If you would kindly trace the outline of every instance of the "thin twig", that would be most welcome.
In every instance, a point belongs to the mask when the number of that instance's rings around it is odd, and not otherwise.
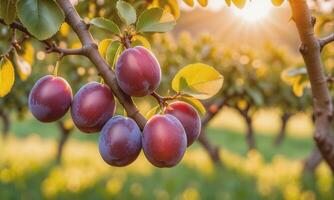
[[[333,33],[328,36],[321,39],[319,39],[319,42],[321,50],[328,44],[332,42],[334,42],[334,33]]]

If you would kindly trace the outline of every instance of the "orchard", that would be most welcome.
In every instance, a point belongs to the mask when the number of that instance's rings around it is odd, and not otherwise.
[[[0,4],[0,120],[2,136],[0,140],[0,199],[9,199],[210,199],[334,199],[334,177],[333,96],[334,36],[334,2],[323,0],[135,0],[2,0]]]

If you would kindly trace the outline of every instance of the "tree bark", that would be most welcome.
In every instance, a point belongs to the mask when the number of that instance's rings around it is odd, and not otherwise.
[[[246,122],[247,128],[246,136],[246,140],[248,148],[248,151],[255,149],[256,147],[254,135],[254,130],[252,124],[252,118],[250,116],[246,115],[247,116],[244,116]]]
[[[289,0],[292,11],[292,15],[297,27],[302,44],[301,43],[300,51],[303,57],[307,70],[312,90],[315,118],[315,131],[314,138],[320,152],[334,173],[334,138],[330,130],[333,112],[332,100],[329,91],[321,59],[321,46],[319,41],[314,34],[314,28],[315,20],[312,16],[306,0]]]
[[[274,142],[274,146],[278,147],[279,146],[281,145],[286,135],[286,130],[287,124],[291,116],[291,114],[289,113],[283,113],[283,115],[281,117],[281,125],[279,133],[276,138]]]
[[[208,139],[205,133],[205,129],[206,129],[208,124],[219,112],[225,104],[227,99],[229,98],[225,97],[218,100],[211,104],[207,105],[206,106],[207,111],[206,115],[202,118],[202,128],[198,141],[206,151],[210,157],[213,163],[214,163],[218,166],[222,166],[223,164],[221,159],[220,158],[219,147],[211,143]],[[216,108],[212,110],[211,110],[209,106],[213,106]]]
[[[304,171],[311,174],[314,174],[316,168],[319,166],[323,159],[321,154],[319,150],[315,146],[315,148],[309,157],[305,160],[304,165]]]
[[[73,128],[69,129],[66,128],[63,121],[58,121],[57,123],[59,130],[61,134],[58,145],[57,152],[56,161],[59,163],[61,163],[62,159],[63,151],[65,145],[68,139],[70,134],[73,130]]]
[[[82,54],[90,59],[90,60],[96,67],[99,73],[103,78],[106,84],[110,87],[114,94],[122,105],[126,111],[129,117],[133,118],[137,123],[141,129],[143,129],[147,121],[144,116],[140,114],[138,109],[135,105],[131,97],[127,95],[119,88],[114,71],[110,67],[106,62],[101,56],[98,51],[98,47],[89,31],[89,25],[84,22],[79,15],[74,7],[69,0],[57,0],[59,5],[65,14],[65,20],[77,35],[82,44],[84,52]]]
[[[2,110],[0,110],[0,116],[2,120],[3,126],[2,131],[3,137],[5,140],[8,136],[10,128],[11,123],[10,122],[9,114],[6,112]]]

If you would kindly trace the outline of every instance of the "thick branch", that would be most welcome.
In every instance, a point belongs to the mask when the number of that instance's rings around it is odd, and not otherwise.
[[[333,109],[332,100],[329,91],[321,60],[320,51],[321,47],[319,41],[315,36],[312,21],[311,13],[306,0],[290,0],[291,10],[292,8],[293,18],[296,24],[302,44],[301,47],[301,53],[303,56],[307,69],[311,85],[314,102],[315,124],[315,133],[314,138],[322,155],[333,171],[334,171],[334,140],[330,134],[330,124],[332,119]]]
[[[330,34],[330,35],[319,40],[320,46],[321,50],[322,49],[328,44],[332,42],[334,42],[334,33]]]
[[[106,62],[101,56],[98,51],[98,47],[89,31],[89,27],[81,18],[69,0],[57,0],[58,4],[65,13],[66,21],[72,28],[77,35],[81,42],[84,49],[84,55],[88,57],[94,64],[107,85],[111,88],[114,94],[118,99],[125,109],[129,117],[133,118],[137,122],[142,130],[146,123],[146,119],[142,116],[130,97],[123,92],[119,87],[114,73]]]

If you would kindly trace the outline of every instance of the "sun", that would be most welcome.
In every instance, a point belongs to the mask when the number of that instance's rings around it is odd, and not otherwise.
[[[238,16],[239,16],[246,21],[251,22],[256,22],[268,16],[269,15],[272,8],[270,1],[256,0],[254,0],[247,3],[244,8],[240,9],[237,8],[233,6],[233,12]]]

